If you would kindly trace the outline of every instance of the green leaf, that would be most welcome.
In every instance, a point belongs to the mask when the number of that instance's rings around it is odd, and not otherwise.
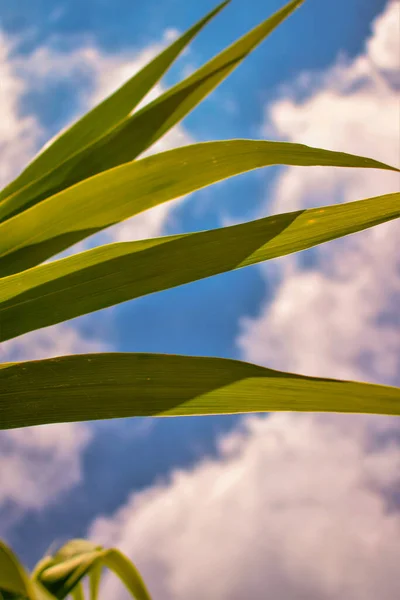
[[[102,563],[119,577],[125,585],[127,589],[131,592],[132,596],[138,600],[151,600],[150,596],[142,579],[139,573],[135,567],[122,553],[115,549],[112,549],[104,552]]]
[[[98,600],[99,590],[101,581],[102,571],[103,570],[102,565],[96,565],[90,570],[89,577],[89,586],[90,600]]]
[[[228,4],[230,0],[223,2],[197,23],[124,84],[120,88],[55,139],[49,146],[45,148],[19,176],[0,193],[0,200],[6,197],[52,170],[70,157],[100,138],[128,116],[153,87],[169,68],[182,51],[202,28]]]
[[[276,215],[251,222],[220,229],[133,242],[111,244],[43,265],[0,280],[0,340],[4,340],[93,311],[138,297],[238,268],[306,249],[321,243],[400,217],[400,193],[349,203]]]
[[[54,564],[54,558],[48,555],[46,555],[36,564],[34,570],[33,570],[31,575],[31,579],[35,581],[38,581],[40,577],[40,574],[48,567]]]
[[[0,541],[0,597],[9,600],[55,600],[53,596],[46,591],[41,585],[36,582],[30,580],[24,568],[10,548],[4,542]]]
[[[400,415],[400,389],[354,382],[329,380],[280,372],[249,364],[227,359],[163,355],[110,353],[60,357],[44,360],[0,365],[0,428],[10,428],[50,423],[139,416],[177,416],[274,411],[361,412]]]
[[[88,574],[91,578],[91,594],[97,594],[98,585],[100,580],[101,570],[105,567],[115,572],[121,579],[127,588],[137,600],[150,600],[146,587],[136,569],[130,561],[115,549],[104,549],[88,542],[85,549],[84,540],[73,540],[56,553],[53,559],[53,563],[40,572],[39,581],[60,600],[64,599],[69,594],[74,592],[80,586],[83,579]]]
[[[82,585],[80,584],[79,584],[75,586],[71,592],[71,593],[73,600],[85,600],[84,598],[84,594]]]
[[[98,557],[102,547],[87,540],[81,539],[75,539],[69,541],[63,546],[52,556],[47,556],[40,561],[36,567],[33,574],[34,579],[40,582],[58,598],[65,598],[90,570],[94,560]]]
[[[100,546],[84,539],[75,539],[68,542],[56,552],[54,556],[47,555],[38,562],[32,574],[32,580],[40,581],[43,573],[54,566],[64,563],[70,559],[75,559],[78,557],[77,563],[79,564],[82,556],[84,554],[92,553],[102,549]],[[67,574],[71,572],[74,567],[67,569]],[[72,561],[73,566],[76,562]]]
[[[396,169],[372,159],[290,143],[253,140],[232,140],[203,143],[176,149],[120,166],[82,182],[46,200],[0,225],[0,275],[5,276],[36,265],[64,249],[92,234],[157,205],[189,193],[229,177],[258,168],[279,164],[306,166],[315,165],[391,169]]]
[[[101,556],[102,550],[78,553],[72,557],[62,558],[55,556],[53,563],[41,571],[37,576],[38,580],[59,600],[63,599],[74,590],[74,589],[89,572],[92,567]]]
[[[56,600],[55,597],[38,582],[36,581],[32,581],[31,584],[32,587],[35,600]]]
[[[10,548],[0,541],[0,590],[2,590],[34,599],[32,592],[29,588],[29,583],[27,574],[15,555]]]
[[[68,542],[56,552],[53,560],[57,562],[85,553],[93,552],[102,549],[99,545],[87,540],[83,539],[75,539]]]
[[[214,58],[184,81],[171,89],[128,119],[97,142],[62,164],[48,175],[10,197],[0,204],[0,221],[7,219],[47,197],[95,174],[132,160],[148,148],[195,107],[207,95],[273,30],[305,0],[294,0],[286,6],[262,23]]]

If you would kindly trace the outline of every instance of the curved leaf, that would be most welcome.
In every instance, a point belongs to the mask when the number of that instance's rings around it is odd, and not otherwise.
[[[178,416],[275,411],[360,412],[400,415],[400,389],[356,382],[329,380],[280,372],[241,362],[227,359],[147,354],[128,354],[110,353],[62,357],[44,360],[0,365],[0,428],[11,428],[49,423],[140,416]]]
[[[96,143],[65,162],[49,174],[13,195],[0,204],[0,221],[7,219],[49,196],[100,172],[132,160],[149,147],[188,113],[234,69],[261,41],[305,0],[294,0],[222,52],[184,81],[171,89],[138,112]]]
[[[82,563],[87,566],[89,556],[89,566],[91,563],[91,559],[97,556],[102,549],[99,545],[84,539],[72,539],[63,546],[52,556],[46,555],[36,566],[32,575],[32,579],[45,585],[54,594],[56,598],[64,598],[80,580],[86,572],[87,568],[82,570]]]
[[[27,573],[13,552],[4,542],[0,541],[0,598],[11,600],[12,597],[16,600],[56,600],[40,583],[30,580]]]
[[[44,201],[0,225],[0,275],[5,276],[36,265],[53,255],[92,234],[150,208],[232,176],[262,167],[279,164],[305,166],[336,166],[398,170],[372,159],[290,143],[253,140],[231,140],[197,144],[172,150],[118,167],[84,181]]]
[[[89,573],[89,588],[90,600],[98,600],[100,586],[103,567],[100,565],[95,565]]]
[[[45,148],[21,174],[0,193],[0,200],[6,197],[52,170],[62,163],[68,158],[99,139],[131,113],[169,68],[182,51],[192,40],[203,27],[231,1],[225,0],[175,41],[148,64],[125,83],[121,87],[70,127]]]
[[[98,561],[103,549],[79,553],[71,557],[60,558],[55,557],[51,564],[50,564],[36,575],[38,581],[59,600],[66,598],[90,571],[91,567]]]
[[[74,539],[69,541],[56,552],[53,559],[55,561],[62,561],[68,558],[71,558],[78,555],[90,552],[101,550],[101,547],[97,544],[85,539]]]
[[[6,340],[24,333],[141,296],[308,248],[316,245],[400,217],[400,193],[344,204],[277,215],[251,222],[215,230],[133,242],[107,245],[28,270],[0,280],[0,340]]]
[[[115,572],[123,582],[134,598],[138,600],[151,600],[146,587],[140,575],[132,563],[116,549],[104,549],[84,540],[73,540],[57,552],[51,563],[37,575],[38,580],[59,600],[66,598],[71,593],[80,593],[82,580],[86,576],[91,577],[91,594],[97,592],[98,584],[100,580],[101,570],[105,567]]]
[[[142,579],[139,573],[135,567],[122,553],[115,549],[110,549],[112,550],[105,551],[102,560],[102,564],[114,572],[121,580],[125,585],[127,589],[131,592],[132,596],[138,600],[151,600],[150,596]]]
[[[81,584],[79,584],[75,586],[71,592],[71,593],[73,600],[85,600],[84,595],[83,588]]]
[[[15,555],[10,548],[0,541],[0,591],[2,590],[22,595],[34,600],[34,597],[29,589],[29,584],[28,577],[25,571]]]
[[[36,581],[32,581],[31,584],[33,591],[35,599],[36,600],[56,600],[55,597],[38,582]]]

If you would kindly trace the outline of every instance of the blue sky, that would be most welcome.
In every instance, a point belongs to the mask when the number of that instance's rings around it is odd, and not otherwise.
[[[305,309],[314,311],[317,325],[319,310],[328,316],[321,329],[297,338],[292,331],[302,327],[303,312],[294,315],[285,346],[281,338],[289,331],[274,306],[286,289],[300,280],[302,291],[323,276],[333,288],[343,274],[337,264],[337,243],[321,251],[305,253],[296,260],[245,269],[144,298],[73,321],[67,326],[78,338],[67,351],[81,351],[80,338],[95,349],[179,353],[240,358],[317,375],[351,376],[388,383],[396,383],[396,367],[384,369],[383,363],[400,361],[397,344],[380,328],[369,331],[370,316],[359,324],[367,330],[365,353],[353,348],[346,327],[341,331],[328,301],[304,300]],[[275,137],[335,147],[349,142],[361,153],[381,158],[379,143],[385,160],[396,162],[396,140],[377,140],[374,128],[367,132],[363,147],[359,128],[351,135],[351,118],[358,122],[357,109],[372,111],[372,75],[358,58],[367,54],[388,81],[393,66],[387,63],[385,34],[374,31],[376,19],[390,9],[386,0],[309,0],[182,123],[180,132],[188,140]],[[115,65],[133,63],[147,49],[161,43],[166,29],[184,30],[214,6],[214,2],[173,0],[139,2],[123,0],[71,0],[67,2],[21,0],[17,3],[4,3],[0,9],[0,29],[5,47],[4,69],[22,85],[16,96],[15,121],[33,118],[32,134],[21,134],[21,144],[27,144],[27,155],[87,107]],[[59,492],[31,503],[15,489],[0,506],[0,524],[7,539],[30,566],[53,541],[89,534],[97,517],[112,518],[134,493],[171,482],[177,469],[195,474],[208,460],[220,465],[221,441],[247,427],[241,416],[157,420],[125,420],[88,424],[67,434],[87,436],[76,449],[72,441],[41,486],[51,486],[60,470],[71,468],[71,485],[57,483]],[[236,178],[196,193],[170,208],[159,224],[159,234],[199,230],[251,219],[273,210],[291,210],[293,201],[307,206],[351,199],[359,182],[346,173],[336,184],[328,178],[294,180],[294,171],[275,168]],[[235,0],[203,31],[163,80],[164,89],[179,80],[190,69],[196,68],[230,42],[282,6],[281,0]],[[382,295],[366,314],[395,325],[398,314],[392,289],[384,279]],[[12,351],[35,358],[35,344],[44,345],[43,354],[57,353],[48,342],[26,337],[5,353],[5,361]],[[19,454],[19,437],[0,439],[0,472],[8,473],[9,444],[20,461],[26,460],[26,449]],[[347,244],[348,264],[365,269],[371,262],[360,236],[360,247]],[[78,69],[71,57],[88,47],[95,48],[102,74],[94,66]],[[328,134],[317,118],[320,106],[344,107]],[[381,178],[368,181],[369,189],[391,188],[396,182]],[[58,56],[66,72],[58,75],[48,56]],[[46,470],[46,451],[37,450],[41,467]],[[348,299],[350,322],[353,293],[350,287],[343,297]],[[380,356],[371,347],[379,334]],[[294,190],[292,196],[281,201],[284,190]],[[382,97],[392,103],[392,88]],[[356,327],[353,339],[363,342]],[[385,156],[385,147],[395,149],[390,156]],[[375,262],[373,275],[383,268]],[[320,347],[314,343],[321,333]],[[375,45],[365,45],[373,37]],[[336,355],[338,344],[343,355]],[[372,122],[374,113],[366,112]],[[53,439],[46,448],[51,452]]]

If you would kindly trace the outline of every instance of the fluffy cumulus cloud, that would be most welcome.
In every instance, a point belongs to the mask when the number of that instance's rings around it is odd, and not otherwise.
[[[40,125],[34,116],[23,116],[20,111],[20,104],[21,98],[28,90],[26,82],[17,75],[15,64],[12,58],[13,45],[10,39],[0,30],[0,108],[2,115],[0,126],[0,188],[17,175],[20,170],[33,155],[36,148],[37,141],[41,133]]]
[[[400,371],[400,264],[397,249],[400,232],[398,223],[393,222],[322,247],[309,253],[309,267],[305,266],[304,256],[289,257],[263,269],[267,280],[273,274],[276,285],[274,300],[264,304],[257,319],[243,321],[239,344],[246,359],[275,367],[315,375],[366,379],[394,384]],[[393,164],[398,163],[400,152],[400,116],[396,70],[400,52],[395,49],[399,45],[398,25],[400,18],[399,2],[392,2],[373,25],[373,35],[367,44],[365,53],[351,61],[341,61],[326,73],[303,76],[298,84],[310,86],[313,92],[304,100],[296,100],[296,85],[291,96],[279,100],[266,108],[264,132],[274,131],[279,137],[316,146],[373,156]],[[289,168],[278,178],[267,209],[277,212],[352,200],[397,191],[400,181],[397,174],[369,170],[316,168],[304,169]]]
[[[0,533],[4,534],[16,519],[29,509],[37,510],[56,500],[63,493],[79,482],[82,476],[81,463],[81,456],[91,437],[90,429],[84,424],[73,424],[69,423],[4,431],[0,431]],[[0,362],[7,362],[39,359],[74,353],[96,352],[108,349],[105,343],[87,339],[71,326],[60,325],[33,332],[25,336],[4,342],[0,348]]]
[[[397,431],[395,422],[383,417],[372,422],[370,418],[297,416],[277,414],[267,418],[248,418],[241,430],[221,440],[220,460],[206,460],[190,472],[176,472],[169,483],[133,496],[127,504],[111,518],[99,518],[92,527],[91,538],[107,544],[114,544],[131,556],[140,569],[155,599],[171,600],[190,599],[232,600],[273,598],[319,600],[393,600],[400,595],[400,585],[397,573],[400,556],[400,513],[391,509],[393,497],[399,493],[400,449],[390,438],[380,439],[379,432]],[[109,577],[104,588],[104,598],[124,597],[115,580]]]
[[[81,455],[91,438],[91,431],[83,424],[57,424],[53,425],[2,431],[0,437],[0,526],[1,534],[5,535],[16,520],[28,510],[39,510],[59,499],[59,497],[81,481],[82,477]]]
[[[90,428],[85,424],[65,423],[5,431],[0,431],[0,535],[8,535],[10,528],[28,510],[39,510],[56,501],[65,493],[82,480],[82,455],[91,438]],[[108,350],[107,345],[99,340],[87,338],[72,326],[63,324],[34,332],[3,343],[0,348],[0,362],[33,360],[75,353],[98,352]]]
[[[71,354],[81,354],[111,350],[108,344],[98,339],[90,339],[86,337],[76,328],[70,325],[61,324],[55,326],[31,332],[23,336],[9,340],[1,344],[0,351],[0,362],[10,362],[28,360],[36,360]]]
[[[400,430],[397,418],[353,415],[275,414],[268,417],[247,417],[235,433],[220,439],[220,458],[203,461],[192,470],[175,472],[169,481],[134,496],[111,517],[96,519],[89,534],[98,541],[118,546],[136,561],[156,599],[207,598],[211,600],[276,598],[318,600],[393,600],[400,596],[398,565],[400,558]],[[397,382],[400,364],[398,224],[388,224],[331,244],[299,257],[291,257],[264,268],[263,274],[274,286],[273,298],[264,304],[257,319],[243,321],[239,344],[244,358],[275,367],[318,375],[367,379],[389,383]],[[304,143],[369,155],[394,163],[399,157],[399,118],[395,64],[400,4],[392,2],[375,22],[364,52],[353,60],[341,61],[324,73],[303,75],[286,96],[266,107],[264,133]],[[266,210],[280,211],[353,200],[395,190],[399,179],[389,173],[349,170],[288,168],[280,175]],[[107,578],[104,597],[123,597],[114,578]]]

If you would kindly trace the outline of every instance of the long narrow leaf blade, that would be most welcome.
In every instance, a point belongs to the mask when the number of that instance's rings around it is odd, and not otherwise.
[[[92,234],[157,205],[235,175],[266,166],[278,164],[305,166],[330,166],[395,169],[372,159],[290,143],[254,140],[232,140],[197,144],[169,151],[118,167],[82,182],[46,200],[0,225],[0,276],[5,276],[36,265],[66,248]]]
[[[0,221],[7,219],[49,196],[102,171],[132,160],[149,147],[187,114],[228,75],[260,43],[287,17],[304,1],[294,0],[217,56],[188,78],[145,107],[96,143],[62,164],[53,172],[12,196],[0,204]]]
[[[144,295],[309,248],[318,244],[400,217],[400,193],[344,204],[287,213],[221,229],[134,242],[111,244],[28,270],[0,280],[0,340],[4,340],[50,325]]]
[[[30,580],[24,568],[10,548],[0,540],[0,597],[9,600],[13,599],[18,600],[56,600],[53,596],[37,582]]]
[[[2,590],[26,597],[32,598],[28,585],[28,578],[22,566],[15,555],[10,548],[0,541],[0,591]]]
[[[70,157],[101,137],[128,116],[153,87],[169,68],[182,51],[192,40],[202,28],[228,4],[230,0],[225,0],[175,41],[167,48],[105,100],[81,118],[40,153],[28,167],[22,172],[20,176],[4,189],[0,194],[0,200],[6,197],[52,170]]]
[[[276,371],[232,360],[213,358],[164,355],[111,353],[107,354],[75,355],[38,361],[4,364],[0,366],[0,427],[4,429],[49,423],[140,416],[177,416],[274,411],[361,412],[400,415],[400,389],[362,383],[314,378]]]
[[[36,600],[56,600],[56,598],[46,589],[38,582],[37,581],[33,581],[32,580],[31,585],[35,599]]]
[[[103,569],[101,565],[95,565],[89,573],[89,592],[90,596],[89,600],[99,600],[99,592],[102,574]]]
[[[71,593],[73,600],[85,600],[84,595],[83,588],[81,584],[77,584],[72,590]]]

